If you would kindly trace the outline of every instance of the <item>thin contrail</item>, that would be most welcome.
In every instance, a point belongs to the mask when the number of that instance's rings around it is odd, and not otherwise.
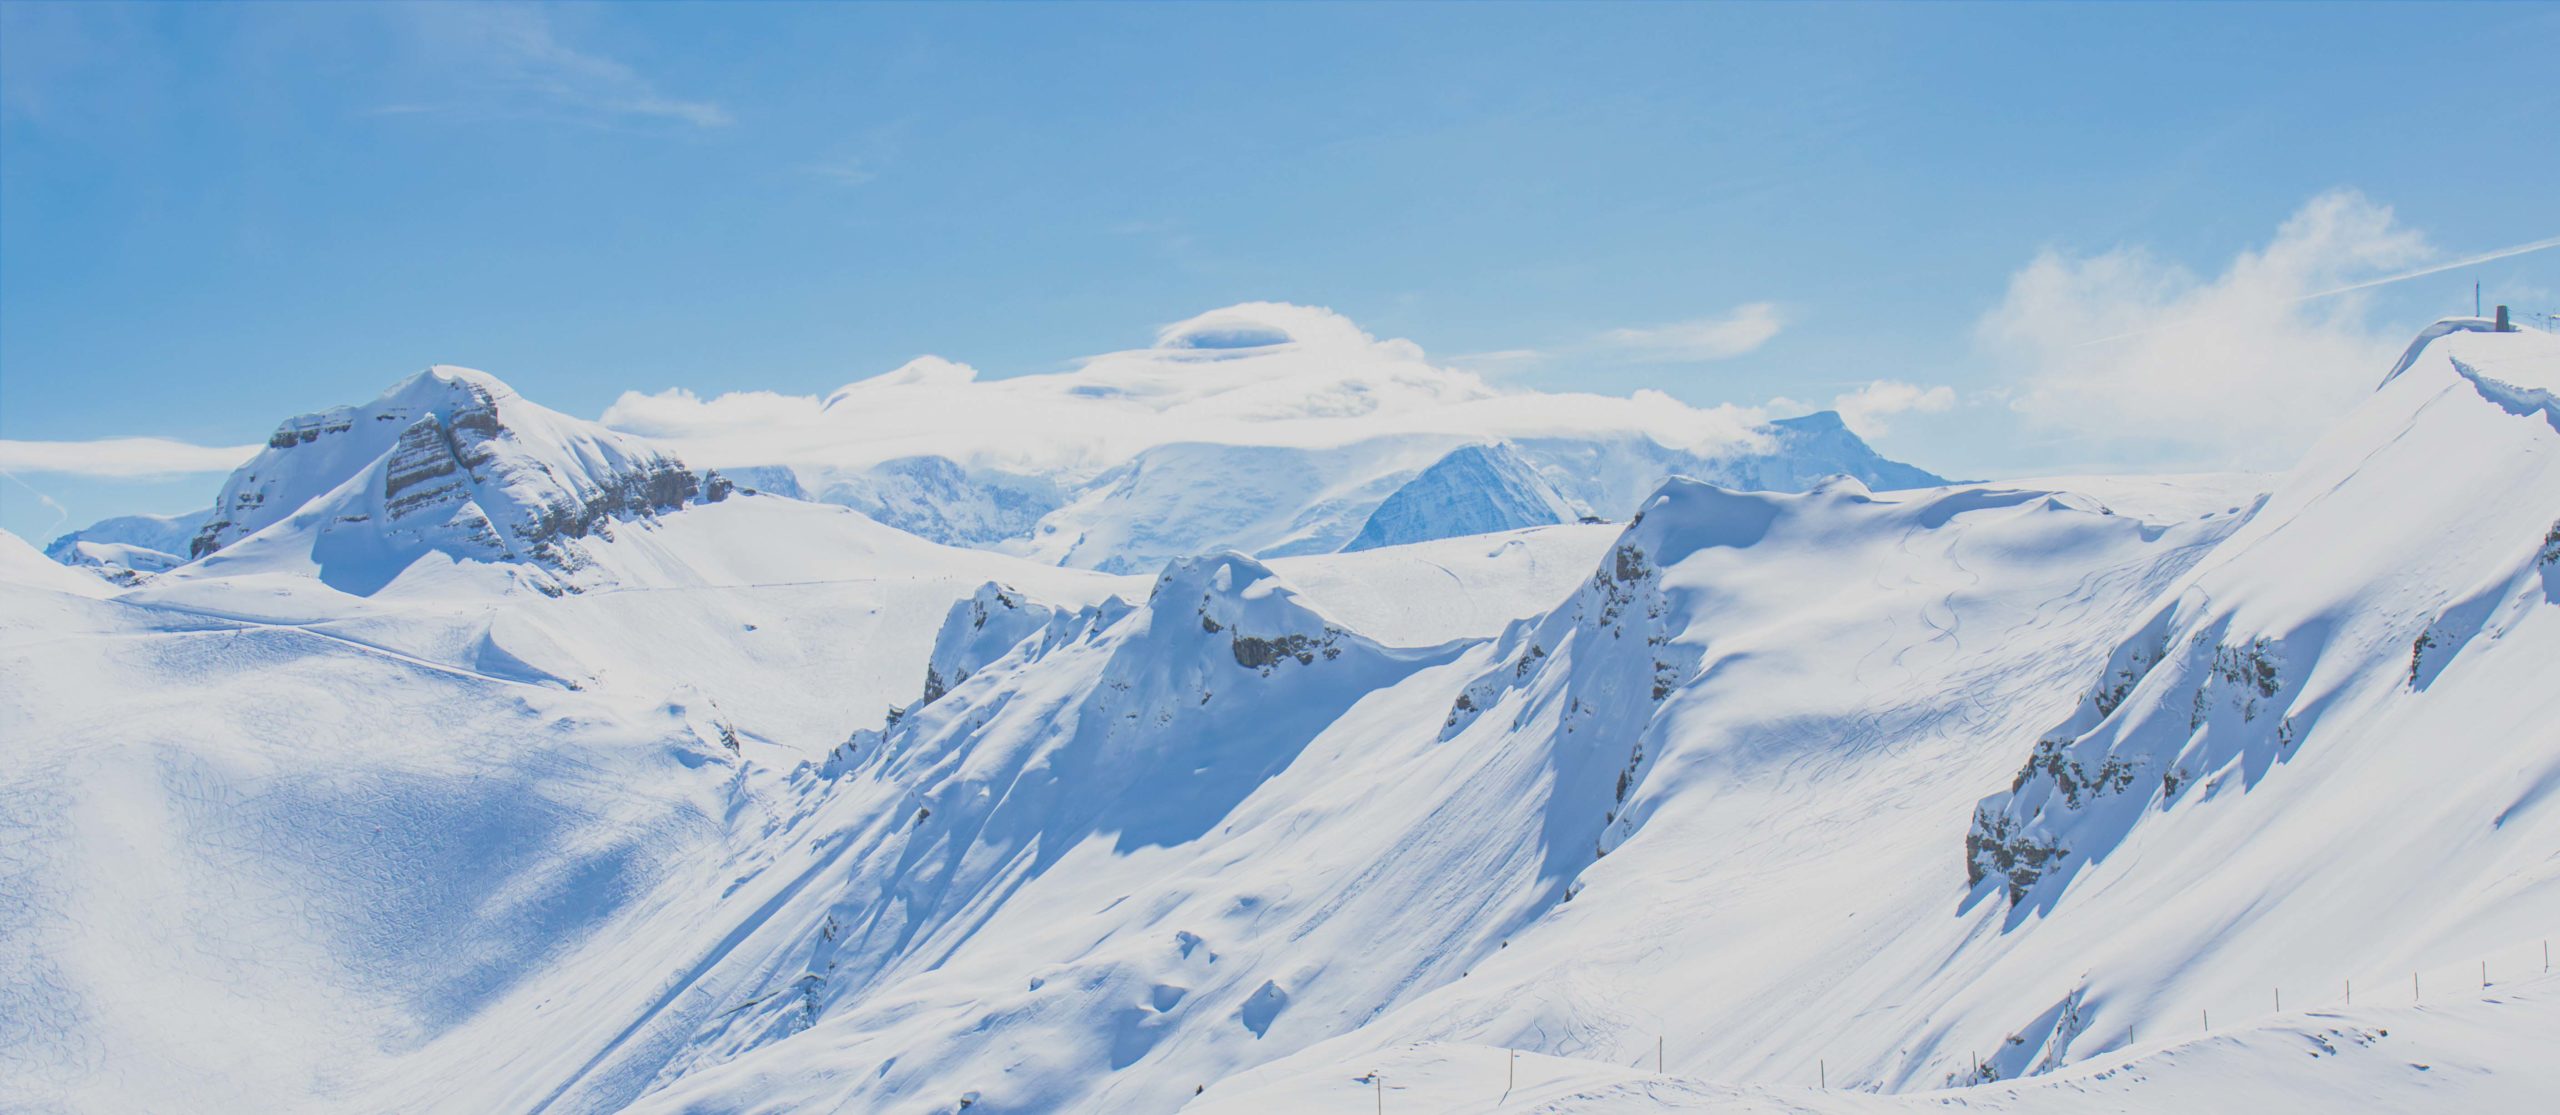
[[[2544,250],[2560,246],[2560,235],[2495,250],[2299,296],[2288,300],[2286,304],[2296,304],[2394,283]],[[2086,347],[2148,334],[2183,325],[2186,321],[2170,321],[2143,328],[2082,342],[2077,347]]]
[[[48,538],[60,530],[68,521],[69,513],[63,506],[7,469],[0,469],[0,477],[4,477],[33,495],[39,502],[56,513],[55,521],[43,532]],[[30,540],[41,546],[42,541]]]
[[[2292,301],[2302,302],[2374,287],[2534,252],[2560,246],[2560,235],[2459,259],[2301,296]]]

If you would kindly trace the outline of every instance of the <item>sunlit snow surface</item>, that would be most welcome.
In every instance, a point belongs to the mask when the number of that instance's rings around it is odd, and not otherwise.
[[[321,574],[318,518],[278,517],[225,554],[125,589],[0,540],[0,1104],[34,1110],[799,1111],[1578,1111],[2534,1110],[2560,1029],[2537,944],[2560,922],[2560,734],[2559,343],[2538,333],[2436,337],[2291,475],[2015,482],[1878,493],[1849,480],[1782,495],[1671,481],[1628,524],[1557,526],[1318,556],[1189,555],[1122,577],[928,543],[837,508],[749,494],[613,522],[563,575],[426,547],[348,589]],[[1982,866],[1982,826],[2053,852]],[[1210,355],[1269,341],[1231,322],[1190,339]]]

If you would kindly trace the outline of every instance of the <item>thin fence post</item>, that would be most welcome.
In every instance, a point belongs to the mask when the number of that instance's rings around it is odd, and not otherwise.
[[[2274,1008],[2276,1012],[2280,1013],[2282,1009],[2281,1004],[2281,991],[2280,986],[2274,989]]]
[[[2413,1002],[2419,1001],[2421,997],[2419,978],[2419,974],[2413,971],[2412,978],[2413,998]]]
[[[2485,959],[2481,961],[2481,985],[2484,990],[2490,986],[2487,974]]]
[[[1375,1085],[1376,1103],[1378,1115],[1383,1115],[1383,1072],[1374,1074],[1373,1079]]]
[[[1506,1094],[1516,1086],[1516,1062],[1517,1054],[1516,1050],[1507,1050],[1508,1057],[1506,1081]]]
[[[2349,978],[2345,983],[2346,1004],[2352,1006],[2352,982]]]
[[[2203,1030],[2210,1031],[2209,1009],[2205,1009],[2201,1011],[2203,1023]]]
[[[1661,1034],[1657,1036],[1657,1074],[1662,1074],[1664,1070],[1664,1055],[1665,1039]]]
[[[1823,1060],[1818,1060],[1818,1073],[1819,1088],[1827,1090],[1827,1061]]]

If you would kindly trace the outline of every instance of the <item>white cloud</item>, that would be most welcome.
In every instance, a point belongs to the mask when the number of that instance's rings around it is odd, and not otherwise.
[[[1904,413],[1939,413],[1951,409],[1957,401],[1953,389],[1945,384],[1927,387],[1902,381],[1878,379],[1854,391],[1837,396],[1832,405],[1849,428],[1863,437],[1874,437],[1887,432],[1887,417]]]
[[[40,441],[0,440],[0,471],[11,472],[73,474],[104,478],[146,478],[191,474],[228,472],[248,460],[261,446],[204,446],[158,437],[120,437],[83,441]]]
[[[1161,329],[1151,347],[1086,358],[1071,372],[985,380],[967,366],[929,356],[818,397],[744,391],[705,399],[685,390],[624,394],[602,416],[606,424],[664,441],[691,462],[713,466],[785,464],[816,470],[855,469],[900,456],[934,454],[986,466],[1088,477],[1155,445],[1186,441],[1323,447],[1380,437],[1517,437],[1635,433],[1681,448],[1758,447],[1762,412],[1747,407],[1693,407],[1652,391],[1628,397],[1502,389],[1474,373],[1433,363],[1412,341],[1375,338],[1331,310],[1279,303],[1249,303],[1210,312]]]
[[[1652,326],[1613,328],[1556,348],[1514,348],[1462,354],[1449,358],[1455,365],[1492,374],[1515,373],[1568,361],[1608,364],[1661,364],[1702,363],[1734,358],[1757,350],[1785,328],[1786,314],[1775,302],[1743,303],[1724,314]]]
[[[2390,209],[2343,190],[2314,198],[2285,222],[2264,249],[2242,252],[2217,276],[2205,279],[2136,247],[2078,259],[2048,251],[2012,276],[2004,301],[1977,323],[1976,338],[1986,353],[2018,378],[2012,406],[2033,424],[2086,441],[2097,456],[2189,465],[2264,467],[2288,465],[2325,425],[2366,393],[2405,338],[2370,326],[2363,284],[2377,270],[2406,267],[2433,254],[2420,233],[2396,225]]]
[[[731,123],[728,113],[714,102],[667,97],[629,64],[573,48],[560,40],[547,10],[527,5],[488,3],[423,3],[395,8],[438,73],[510,108],[533,108],[594,118],[629,117],[662,119],[705,128]],[[384,107],[385,112],[435,111],[435,105],[405,104]]]
[[[1775,302],[1756,302],[1740,306],[1725,314],[1649,327],[1612,329],[1600,335],[1596,342],[1640,361],[1663,363],[1717,361],[1752,352],[1774,338],[1784,328],[1783,316]]]

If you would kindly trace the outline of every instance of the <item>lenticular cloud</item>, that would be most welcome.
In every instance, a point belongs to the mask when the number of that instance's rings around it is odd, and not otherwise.
[[[1160,329],[1152,346],[1086,358],[1073,371],[994,379],[965,365],[929,355],[819,397],[741,391],[705,398],[680,388],[653,394],[625,393],[602,416],[607,425],[669,442],[686,459],[714,466],[784,465],[815,470],[858,469],[903,456],[940,455],[974,465],[1071,476],[1096,473],[1149,448],[1177,441],[1324,448],[1387,435],[1427,433],[1523,437],[1640,433],[1668,447],[1693,451],[1759,448],[1761,413],[1748,407],[1694,407],[1652,390],[1624,397],[1497,388],[1475,374],[1434,364],[1411,340],[1375,338],[1344,316],[1323,308],[1259,301],[1215,310]]]

